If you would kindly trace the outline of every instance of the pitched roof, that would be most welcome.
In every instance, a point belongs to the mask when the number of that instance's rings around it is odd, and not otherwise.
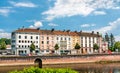
[[[37,32],[38,34],[39,30],[35,29],[27,28],[21,28],[23,29],[19,29],[14,32]]]
[[[53,30],[43,30],[37,29],[25,28],[21,28],[23,29],[19,29],[14,32],[33,32],[42,34],[53,35],[63,35],[76,36],[87,36],[96,37],[100,37],[99,33],[95,34],[93,31],[92,33],[84,32],[80,31],[82,32],[75,32],[67,31]]]

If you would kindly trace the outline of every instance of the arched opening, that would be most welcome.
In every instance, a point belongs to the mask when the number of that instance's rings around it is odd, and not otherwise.
[[[40,58],[36,58],[34,62],[36,64],[34,65],[40,68],[42,68],[42,60]]]

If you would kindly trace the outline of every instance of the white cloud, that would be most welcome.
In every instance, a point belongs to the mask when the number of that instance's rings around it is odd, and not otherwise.
[[[36,22],[36,20],[26,20],[26,22]]]
[[[54,6],[49,8],[50,9],[44,12],[43,11],[43,15],[47,15],[46,19],[49,20],[53,20],[55,18],[64,17],[68,17],[76,15],[79,15],[86,16],[98,10],[99,9],[120,9],[120,7],[118,3],[120,2],[120,0],[56,0],[56,3],[55,1]],[[102,14],[99,12],[99,13],[97,12],[98,14]],[[103,12],[102,13],[103,15]]]
[[[30,2],[18,2],[10,1],[10,5],[11,4],[16,7],[36,7],[38,6]]]
[[[97,31],[101,32],[102,33],[112,32],[116,33],[116,32],[113,31],[117,31],[118,34],[118,31],[120,31],[119,29],[120,25],[120,18],[118,18],[118,19],[112,22],[111,22],[106,26],[96,30]]]
[[[47,24],[50,26],[57,26],[59,25],[52,23]]]
[[[105,15],[107,13],[103,11],[94,11],[93,13],[96,15]]]
[[[0,29],[0,38],[11,38],[11,33],[8,33],[3,30],[3,29]]]
[[[84,28],[87,27],[92,27],[96,25],[94,24],[83,24],[80,26]]]
[[[115,41],[120,41],[120,35],[116,35],[118,36],[113,36],[115,37]]]
[[[0,9],[0,15],[7,16],[8,16],[8,14],[12,11],[9,9]]]
[[[42,22],[40,21],[35,21],[33,25],[30,25],[30,28],[38,28],[43,26]]]
[[[93,30],[96,31],[97,31],[103,34],[108,33],[113,33],[115,36],[116,41],[120,41],[120,32],[119,34],[120,30],[120,27],[119,29],[120,25],[120,18],[118,18],[118,19],[114,21],[109,23],[108,25],[98,29]]]

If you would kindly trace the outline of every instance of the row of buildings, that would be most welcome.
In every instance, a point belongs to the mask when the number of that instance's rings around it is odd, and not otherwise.
[[[63,31],[51,29],[52,30],[42,30],[38,28],[39,29],[24,28],[23,28],[13,31],[11,36],[12,42],[11,47],[13,51],[13,53],[18,55],[21,54],[29,54],[30,52],[30,47],[31,43],[34,43],[35,47],[36,47],[35,52],[36,53],[42,53],[46,54],[53,53],[55,50],[54,46],[56,45],[54,44],[58,44],[59,47],[58,52],[58,53],[65,52],[69,52],[71,54],[75,54],[75,48],[74,48],[77,42],[80,45],[81,47],[78,52],[80,54],[87,54],[94,53],[93,46],[94,43],[98,44],[99,48],[98,52],[99,51],[101,53],[107,50],[107,45],[106,45],[107,43],[103,41],[102,40],[102,36],[98,33],[100,32],[95,33],[93,30],[91,33],[85,32],[79,31],[81,32],[73,31],[75,32],[68,30],[63,30]]]

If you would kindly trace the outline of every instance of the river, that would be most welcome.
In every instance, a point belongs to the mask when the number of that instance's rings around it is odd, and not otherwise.
[[[120,73],[120,63],[116,63],[102,64],[98,64],[92,63],[94,64],[63,64],[49,65],[43,65],[43,68],[69,68],[79,71],[81,73]],[[8,73],[9,71],[18,70],[22,70],[23,68],[27,68],[31,66],[27,65],[25,66],[4,66],[0,67],[0,73]]]

